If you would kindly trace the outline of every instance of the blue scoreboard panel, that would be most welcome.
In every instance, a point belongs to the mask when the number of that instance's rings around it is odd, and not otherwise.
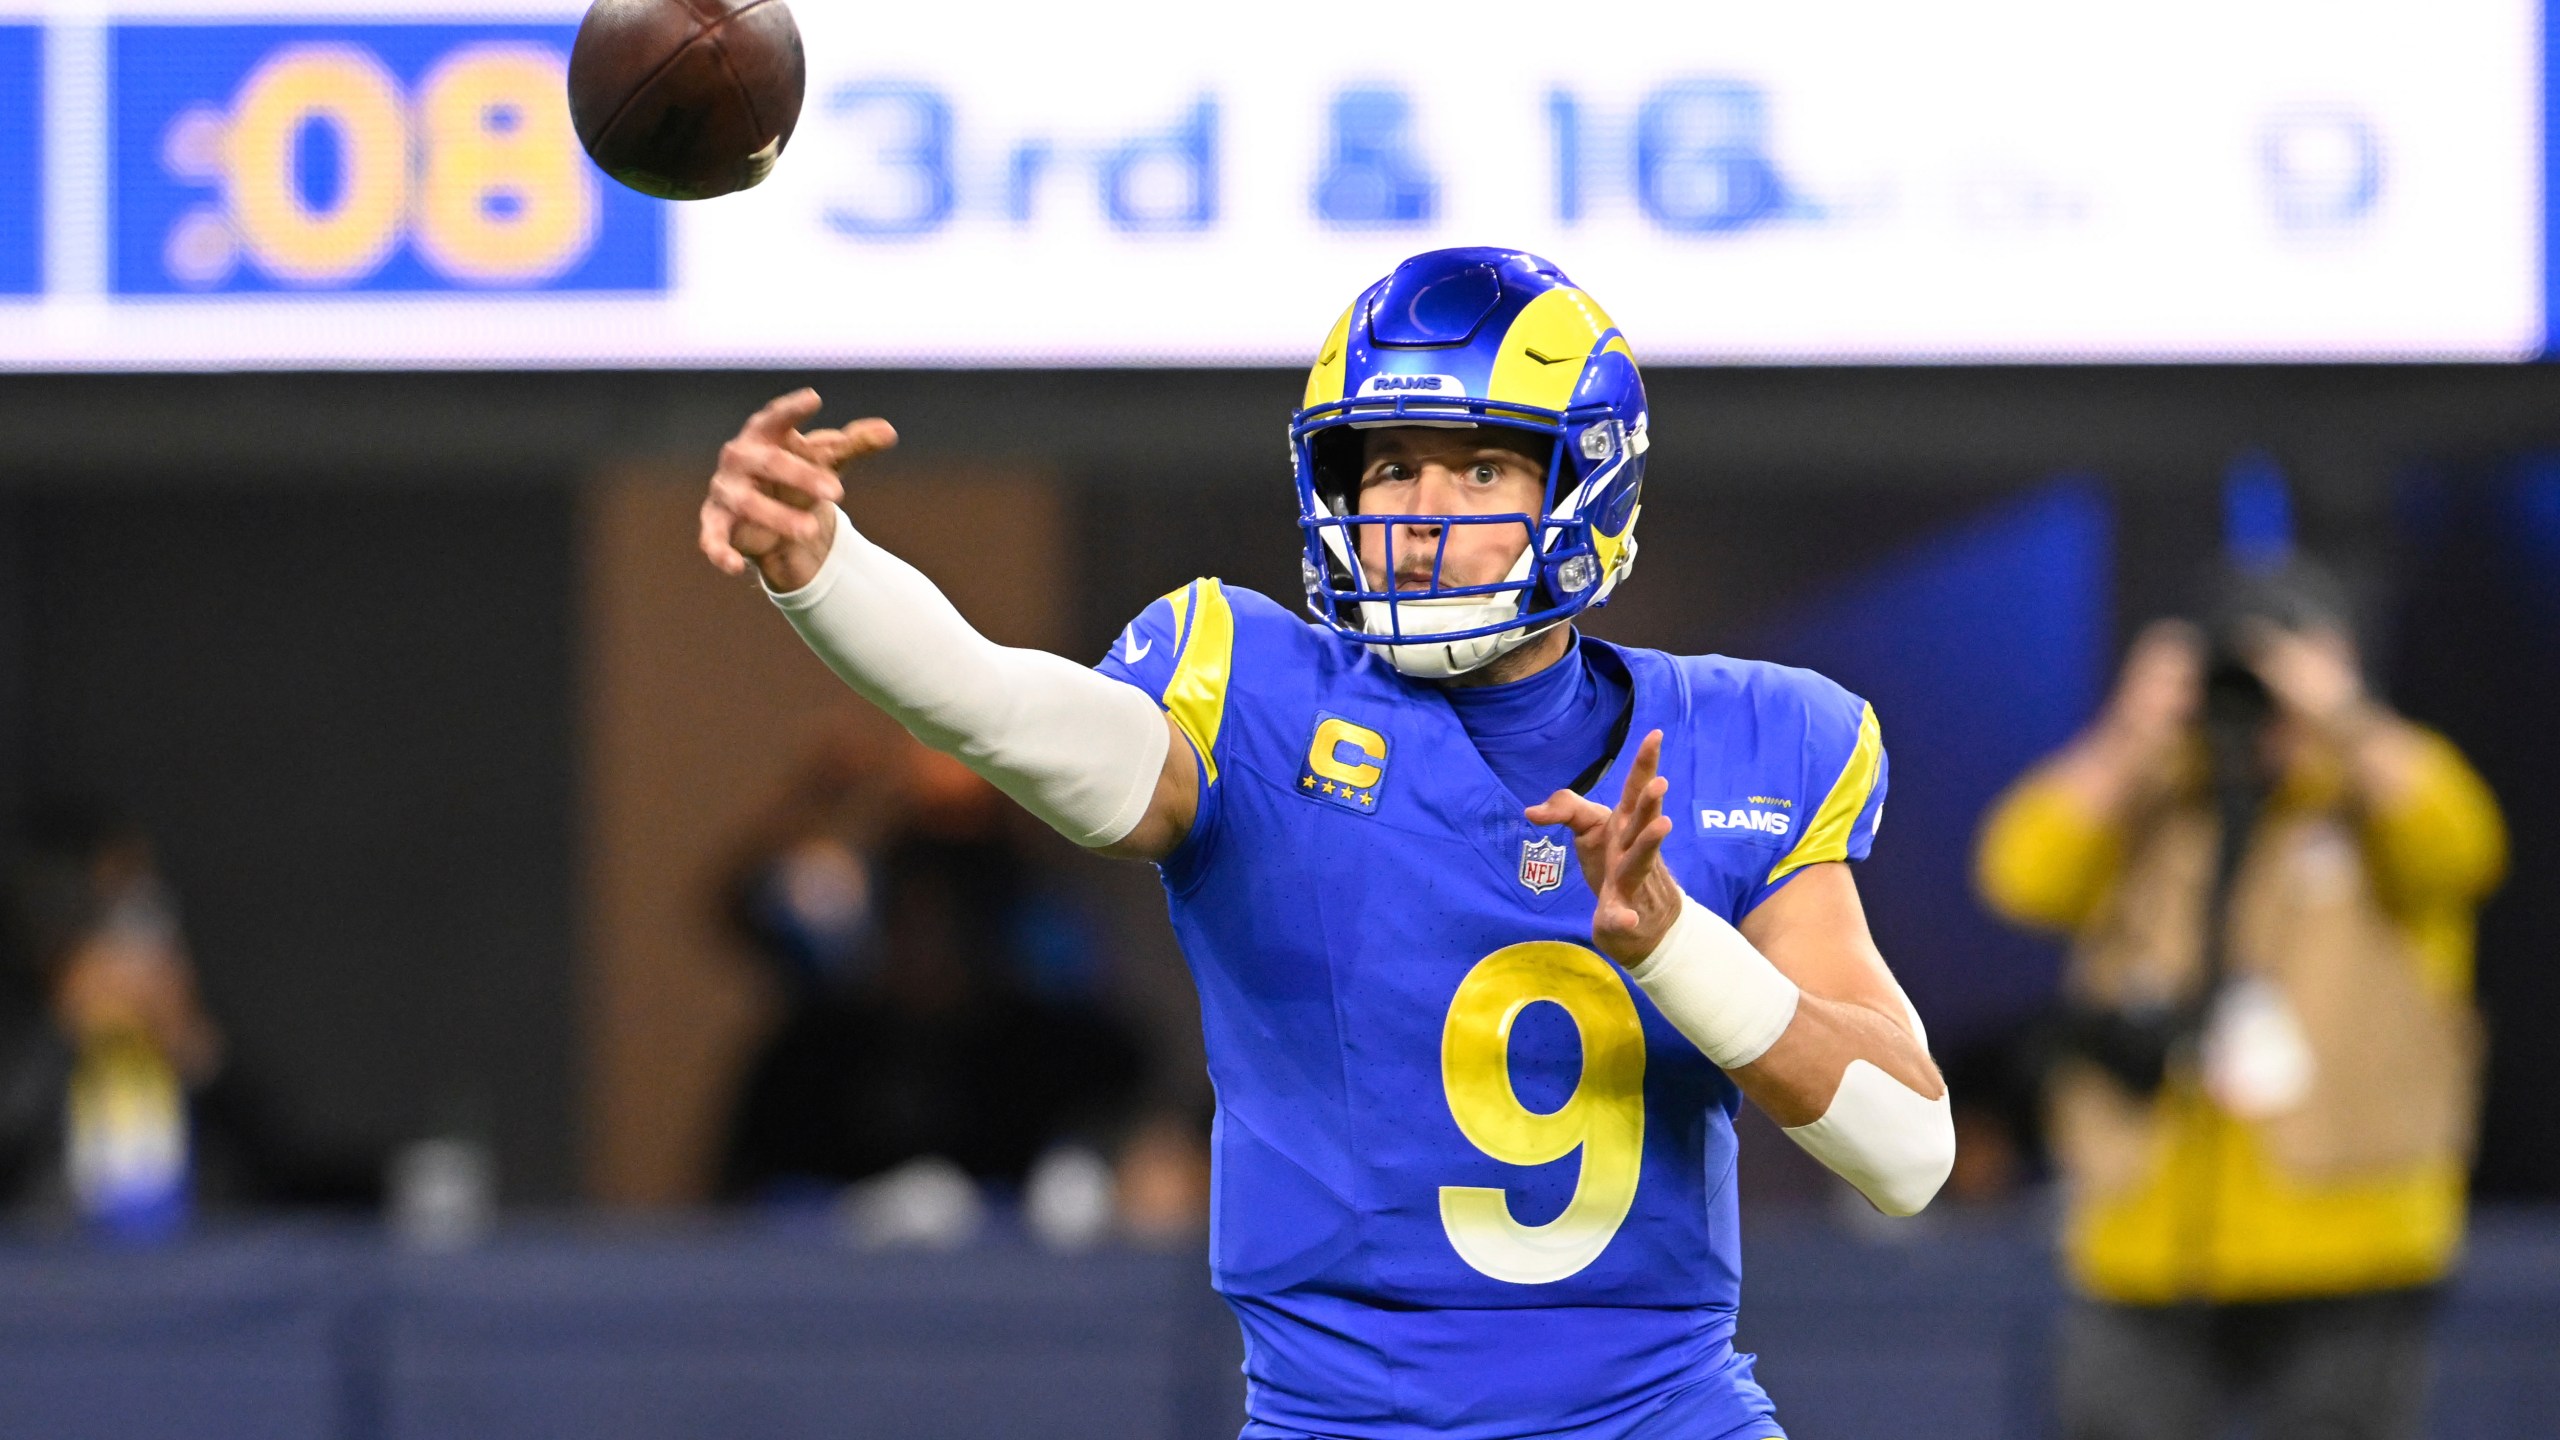
[[[29,295],[41,290],[42,274],[42,31],[31,25],[0,25],[0,295]]]
[[[112,290],[132,296],[251,292],[661,291],[666,283],[665,214],[661,204],[605,181],[584,158],[570,126],[563,85],[572,24],[234,24],[132,23],[110,30],[112,118]]]

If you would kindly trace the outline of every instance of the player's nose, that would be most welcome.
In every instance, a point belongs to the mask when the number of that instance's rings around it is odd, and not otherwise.
[[[1429,585],[1441,559],[1443,526],[1436,523],[1407,523],[1393,527],[1391,569],[1398,589],[1420,589]]]

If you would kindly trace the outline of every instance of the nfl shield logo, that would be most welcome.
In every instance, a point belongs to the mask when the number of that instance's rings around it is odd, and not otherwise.
[[[1519,876],[1520,882],[1534,893],[1544,893],[1561,886],[1567,852],[1566,845],[1551,839],[1533,836],[1523,843]]]

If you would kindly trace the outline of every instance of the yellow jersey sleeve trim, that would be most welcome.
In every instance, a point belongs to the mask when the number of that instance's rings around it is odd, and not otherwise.
[[[1174,631],[1173,642],[1178,655],[1187,637],[1189,616],[1193,586],[1186,586],[1160,597],[1171,605]]]
[[[1847,859],[1850,833],[1871,795],[1882,764],[1881,726],[1871,705],[1863,707],[1857,738],[1848,761],[1797,844],[1768,875],[1769,884],[1811,864]]]
[[[1218,773],[1215,748],[1222,722],[1231,669],[1234,632],[1233,612],[1219,580],[1205,577],[1173,598],[1181,652],[1163,698],[1164,709],[1198,751],[1205,784],[1215,784]]]

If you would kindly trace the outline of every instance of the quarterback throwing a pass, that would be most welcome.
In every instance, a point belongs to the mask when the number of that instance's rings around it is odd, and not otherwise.
[[[1952,1125],[1923,1029],[1872,943],[1847,863],[1868,853],[1888,776],[1873,710],[1819,675],[1768,664],[1631,649],[1581,635],[1572,622],[1628,576],[1648,441],[1644,393],[1628,343],[1598,305],[1546,260],[1512,251],[1459,248],[1416,256],[1358,296],[1324,340],[1291,428],[1311,621],[1262,596],[1200,578],[1147,607],[1095,669],[980,637],[924,576],[863,538],[838,508],[840,466],[895,442],[883,421],[803,431],[820,402],[806,390],[768,405],[725,447],[702,512],[701,548],[725,572],[754,571],[811,647],[846,683],[1082,846],[1156,862],[1199,993],[1217,1099],[1212,1274],[1246,1333],[1249,1439],[1555,1436],[1767,1440],[1783,1433],[1734,1336],[1740,1280],[1733,1116],[1745,1094],[1887,1214],[1920,1210],[1952,1165]]]

